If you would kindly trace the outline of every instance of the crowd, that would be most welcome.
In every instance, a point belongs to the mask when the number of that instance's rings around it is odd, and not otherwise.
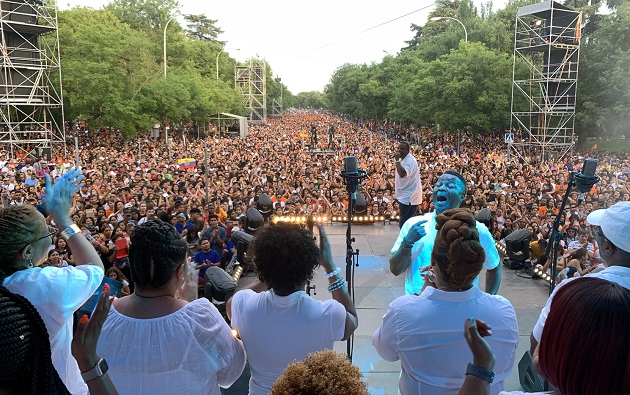
[[[404,226],[392,252],[410,268],[426,245],[423,261],[421,288],[393,302],[373,338],[374,347],[385,360],[402,360],[400,393],[499,393],[514,361],[519,332],[513,307],[493,290],[483,293],[475,284],[481,270],[496,271],[498,258],[487,248],[487,240],[504,238],[518,228],[531,228],[537,243],[544,243],[567,186],[568,172],[579,170],[584,157],[578,155],[541,163],[533,156],[506,160],[502,136],[464,136],[458,149],[455,138],[387,123],[364,123],[317,112],[297,112],[251,127],[247,140],[220,136],[197,139],[176,134],[169,144],[143,136],[127,141],[108,131],[68,131],[80,139],[80,169],[73,167],[72,153],[56,146],[52,162],[10,157],[5,150],[0,157],[4,205],[0,217],[0,231],[3,256],[0,275],[5,292],[38,324],[37,355],[43,358],[42,343],[55,367],[43,382],[79,393],[100,394],[123,393],[161,393],[166,388],[192,393],[218,393],[218,387],[230,386],[242,372],[247,358],[251,366],[250,394],[281,392],[282,388],[330,376],[309,369],[327,369],[317,356],[306,357],[350,336],[358,326],[358,316],[339,269],[335,268],[325,233],[320,225],[319,249],[308,232],[269,224],[253,242],[258,281],[226,302],[227,313],[242,340],[235,339],[222,317],[208,300],[189,296],[191,272],[196,295],[195,269],[210,271],[236,252],[230,236],[244,226],[246,211],[266,193],[272,202],[275,216],[345,214],[349,200],[341,174],[346,156],[356,155],[359,168],[369,173],[360,190],[371,213],[387,216],[398,215],[395,191],[396,151],[400,141],[411,141],[423,186],[421,212],[431,212],[435,227],[430,234],[410,229],[424,224],[425,220]],[[630,159],[625,155],[589,152],[600,160],[600,180],[586,196],[584,204],[567,209],[566,265],[578,266],[585,277],[601,261],[599,292],[612,283],[616,298],[628,305],[628,296],[614,284],[625,285],[625,267],[630,248],[624,220],[629,209],[630,192],[626,187]],[[585,393],[571,383],[595,376],[588,364],[566,375],[552,364],[557,355],[568,356],[573,339],[549,352],[550,339],[572,314],[572,303],[557,306],[548,302],[535,329],[532,346],[540,342],[540,362],[546,377],[566,395]],[[110,302],[101,295],[93,318],[80,317],[76,339],[71,335],[72,313],[100,288],[106,297],[111,288],[99,285],[105,275],[122,283],[120,299]],[[303,292],[317,265],[325,269],[332,300],[319,303]],[[630,385],[618,371],[630,370],[626,344],[617,357],[621,368],[608,370],[610,393],[624,393]],[[603,324],[627,325],[626,315],[598,313],[608,301],[589,303],[583,322],[594,316]],[[342,365],[349,393],[366,393],[358,373],[350,367]],[[471,214],[486,206],[498,224],[491,235]],[[37,375],[24,374],[2,378],[0,389],[23,389],[24,381]],[[570,299],[584,288],[568,285],[577,279],[565,282],[553,300]],[[442,187],[453,193],[445,205],[432,197],[441,193]],[[593,349],[592,359],[606,368],[605,354]],[[577,191],[569,197],[571,207],[577,204]],[[292,335],[311,330],[306,340]],[[304,360],[283,373],[292,360]],[[96,389],[94,377],[107,377]],[[20,356],[30,355],[25,342]],[[467,344],[460,332],[464,320]],[[614,342],[617,333],[601,338]],[[15,341],[23,335],[6,332]],[[473,364],[462,370],[471,355]],[[493,385],[495,363],[499,372]],[[50,338],[45,343],[44,326]]]

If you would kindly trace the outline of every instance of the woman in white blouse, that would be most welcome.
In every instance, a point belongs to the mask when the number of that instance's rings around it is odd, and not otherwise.
[[[407,295],[398,298],[391,303],[381,325],[373,335],[373,344],[381,357],[388,361],[401,360],[402,373],[399,383],[399,393],[403,395],[419,394],[428,395],[439,395],[457,394],[464,380],[467,363],[471,357],[471,353],[461,332],[461,323],[468,317],[477,317],[491,324],[493,333],[490,344],[497,357],[495,382],[489,390],[495,395],[503,388],[503,381],[512,369],[518,341],[517,319],[513,306],[504,297],[487,294],[473,284],[485,261],[485,252],[479,241],[475,218],[468,209],[454,209],[445,211],[436,217],[438,231],[432,252],[431,261],[425,280],[425,287],[420,295]]]
[[[136,228],[131,237],[129,256],[135,289],[130,296],[115,300],[103,327],[97,350],[98,354],[108,360],[110,375],[120,394],[220,394],[219,387],[228,387],[242,374],[246,358],[242,343],[232,336],[230,329],[216,308],[205,297],[189,303],[176,297],[176,292],[184,283],[187,273],[187,245],[173,226],[161,221],[148,221]]]

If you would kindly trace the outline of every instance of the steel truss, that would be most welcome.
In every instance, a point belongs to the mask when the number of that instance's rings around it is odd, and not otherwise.
[[[543,160],[562,157],[573,148],[575,143],[574,124],[578,75],[581,19],[581,13],[570,9],[553,1],[548,1],[518,8],[516,19],[513,72],[511,112],[511,128],[516,131],[517,137],[511,147],[523,158],[538,156]],[[524,63],[529,69],[529,76],[519,75],[518,70]]]
[[[50,158],[54,144],[65,142],[59,42],[57,11],[56,2],[47,3],[39,0],[3,0],[1,4],[0,27],[1,42],[0,87],[0,143],[10,150],[12,157],[26,157],[39,158],[43,156]]]
[[[256,122],[265,122],[267,118],[267,105],[266,82],[266,64],[263,60],[251,59],[248,65],[237,65],[235,69],[235,86],[244,94],[246,108],[249,110],[248,120]]]

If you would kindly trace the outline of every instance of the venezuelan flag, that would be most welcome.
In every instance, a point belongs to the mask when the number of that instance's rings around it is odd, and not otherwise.
[[[180,169],[192,168],[196,166],[196,162],[195,158],[183,158],[178,160],[178,164]]]

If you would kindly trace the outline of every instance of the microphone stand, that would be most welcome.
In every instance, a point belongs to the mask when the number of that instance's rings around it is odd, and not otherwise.
[[[352,243],[356,240],[352,236],[352,219],[354,214],[356,203],[356,192],[358,189],[360,181],[367,176],[367,171],[358,170],[358,173],[349,173],[342,171],[343,182],[349,195],[348,214],[348,224],[346,234],[346,279],[348,283],[348,289],[353,305],[355,300],[354,285],[353,276],[354,278],[354,268],[359,266],[358,258],[359,256],[359,249],[354,250]],[[353,333],[347,341],[347,355],[351,363],[352,361],[353,348],[354,338]]]

